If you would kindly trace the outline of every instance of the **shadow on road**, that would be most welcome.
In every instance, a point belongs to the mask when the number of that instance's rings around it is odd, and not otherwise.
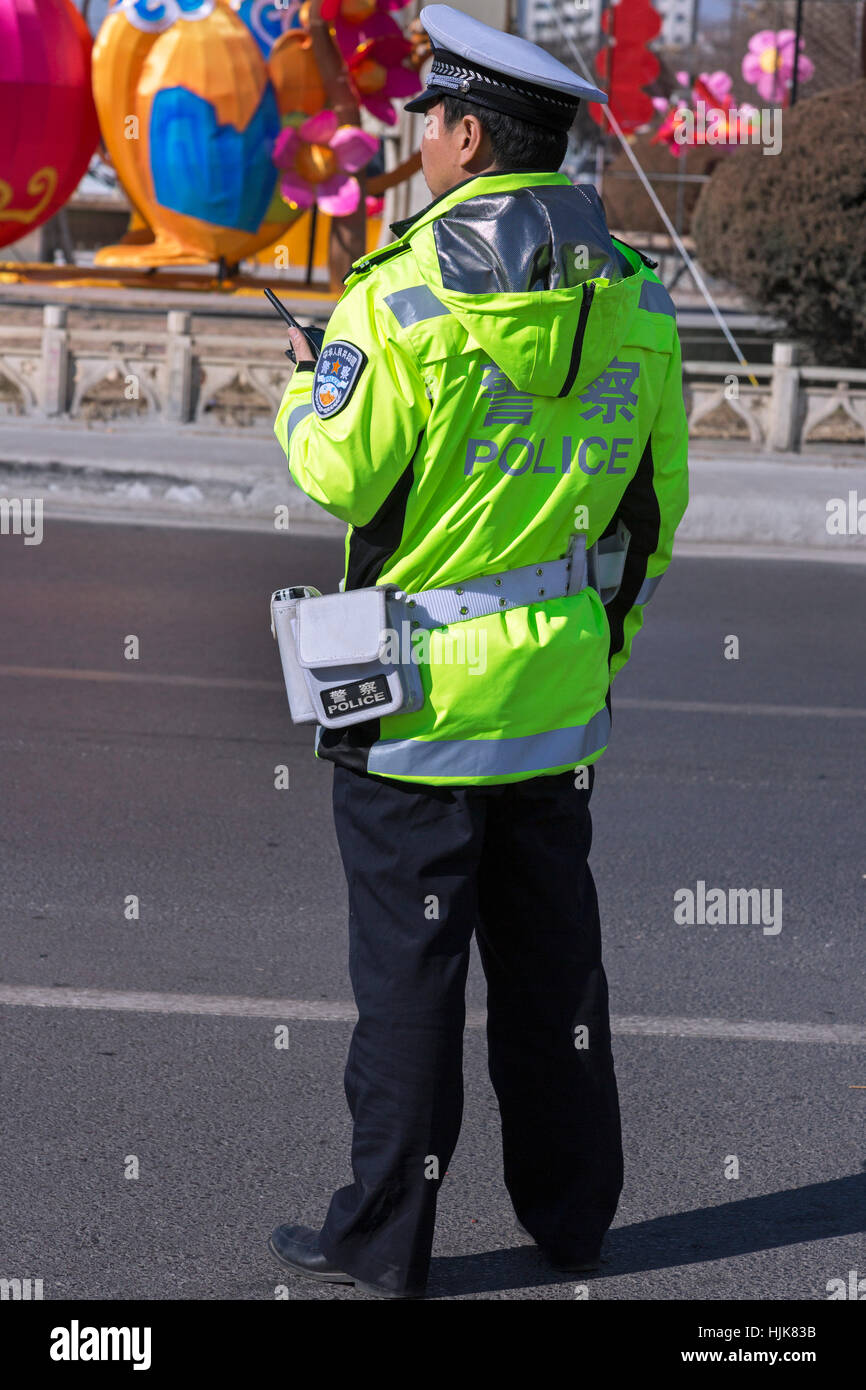
[[[604,1266],[594,1275],[564,1274],[549,1268],[535,1247],[524,1246],[463,1257],[437,1258],[432,1263],[429,1293],[431,1297],[581,1282],[726,1259],[747,1254],[866,1231],[866,1171],[839,1179],[664,1216],[612,1229],[606,1237]]]

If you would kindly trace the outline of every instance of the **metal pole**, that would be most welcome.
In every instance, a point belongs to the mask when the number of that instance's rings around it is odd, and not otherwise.
[[[316,204],[314,203],[310,213],[310,221],[308,251],[305,280],[307,286],[312,283],[317,224],[318,209]]]
[[[595,184],[599,196],[603,197],[605,158],[608,134],[603,120],[598,127],[599,134],[596,149]],[[607,73],[605,83],[609,92],[611,88],[614,46],[611,33],[606,35],[607,59]],[[612,10],[612,0],[602,0],[599,12],[599,51],[600,53],[604,36],[603,21],[605,13]],[[558,13],[556,13],[556,20],[562,36],[573,50],[573,45],[563,27]]]
[[[646,191],[667,231],[684,261],[694,281],[707,303],[719,327],[740,364],[748,370],[748,364],[718,307],[701,273],[684,245],[680,236],[658,198],[609,105],[604,105],[603,110],[613,129],[615,135]],[[589,81],[594,80],[588,65],[574,43],[567,35],[557,14],[559,27],[584,77]],[[755,387],[759,384],[750,372],[749,378]]]
[[[796,103],[798,92],[798,73],[800,46],[802,32],[803,0],[797,0],[795,26],[795,51],[790,103],[791,107]]]
[[[679,163],[682,167],[679,172],[680,176],[677,182],[676,195],[675,225],[678,232],[682,232],[684,227],[685,179],[681,176],[687,172],[687,160],[688,154],[687,147],[683,145]]]
[[[681,177],[677,185],[676,196],[675,227],[678,232],[683,232],[685,220],[685,180],[682,176],[687,173],[688,146],[684,145],[678,163],[678,171]],[[697,69],[696,54],[700,7],[700,0],[694,0],[691,17],[691,24],[689,40],[689,88],[693,87]]]

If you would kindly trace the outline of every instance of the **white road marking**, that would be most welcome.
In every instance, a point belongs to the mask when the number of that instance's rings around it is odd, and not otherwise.
[[[836,545],[831,544],[806,547],[783,544],[767,545],[718,541],[682,540],[677,537],[674,558],[705,559],[744,559],[750,561],[785,561],[794,562],[866,565],[866,549],[854,541]]]
[[[116,526],[140,526],[191,530],[242,532],[275,535],[274,511],[229,512],[209,511],[199,503],[184,510],[183,504],[160,507],[158,499],[131,507],[128,502],[119,501],[114,506],[109,499],[102,501],[91,499],[84,501],[52,495],[44,499],[44,514],[47,521],[68,522]],[[296,514],[289,499],[290,517],[285,534],[290,538],[323,538],[343,542],[346,530],[345,525],[335,520]]]
[[[764,703],[739,703],[708,701],[688,701],[668,699],[618,698],[613,696],[613,713],[619,708],[705,714],[710,713],[785,717],[836,718],[866,718],[866,708],[849,707],[784,705]]]
[[[355,1006],[349,1001],[306,1000],[90,989],[86,988],[0,985],[0,1005],[158,1014],[272,1019],[279,1021],[354,1022],[357,1017]],[[866,1026],[847,1024],[801,1024],[771,1021],[639,1016],[613,1017],[612,1029],[615,1035],[727,1039],[725,1040],[866,1045]],[[483,1027],[487,1019],[484,1011],[468,1010],[467,1027]]]
[[[54,680],[67,680],[106,683],[149,684],[184,687],[236,689],[275,691],[284,689],[283,682],[240,678],[200,677],[196,676],[123,671],[107,671],[90,669],[53,668],[0,665],[0,677]]]
[[[283,682],[242,678],[197,676],[124,671],[0,665],[0,677],[52,680],[68,680],[88,682],[160,685],[182,687],[270,691],[284,691]],[[693,701],[625,697],[614,699],[614,709],[631,709],[683,713],[760,716],[856,719],[866,718],[866,708],[827,706],[810,706],[710,701]]]
[[[850,1024],[803,1024],[774,1021],[636,1016],[612,1017],[612,1029],[615,1034],[624,1035],[686,1037],[750,1041],[815,1043],[840,1043],[854,1045],[866,1045],[866,1026]]]

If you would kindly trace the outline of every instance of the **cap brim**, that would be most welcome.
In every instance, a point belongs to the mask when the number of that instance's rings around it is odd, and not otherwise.
[[[449,94],[445,89],[427,88],[424,92],[404,104],[403,109],[410,112],[423,112]]]

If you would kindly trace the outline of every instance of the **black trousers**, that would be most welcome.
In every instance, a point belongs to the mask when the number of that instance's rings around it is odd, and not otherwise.
[[[518,1218],[542,1248],[557,1256],[596,1255],[614,1215],[622,1185],[622,1147],[596,892],[587,861],[591,841],[590,788],[577,790],[573,773],[490,787],[431,787],[378,779],[335,766],[333,790],[335,825],[349,891],[349,969],[360,1018],[352,1034],[344,1085],[353,1120],[352,1183],[334,1194],[321,1233],[321,1249],[344,1271],[397,1292],[423,1290],[429,1270],[437,1195],[458,1139],[463,1107],[462,1044],[465,982],[474,930],[487,980],[489,1070],[500,1108],[505,1182]]]

